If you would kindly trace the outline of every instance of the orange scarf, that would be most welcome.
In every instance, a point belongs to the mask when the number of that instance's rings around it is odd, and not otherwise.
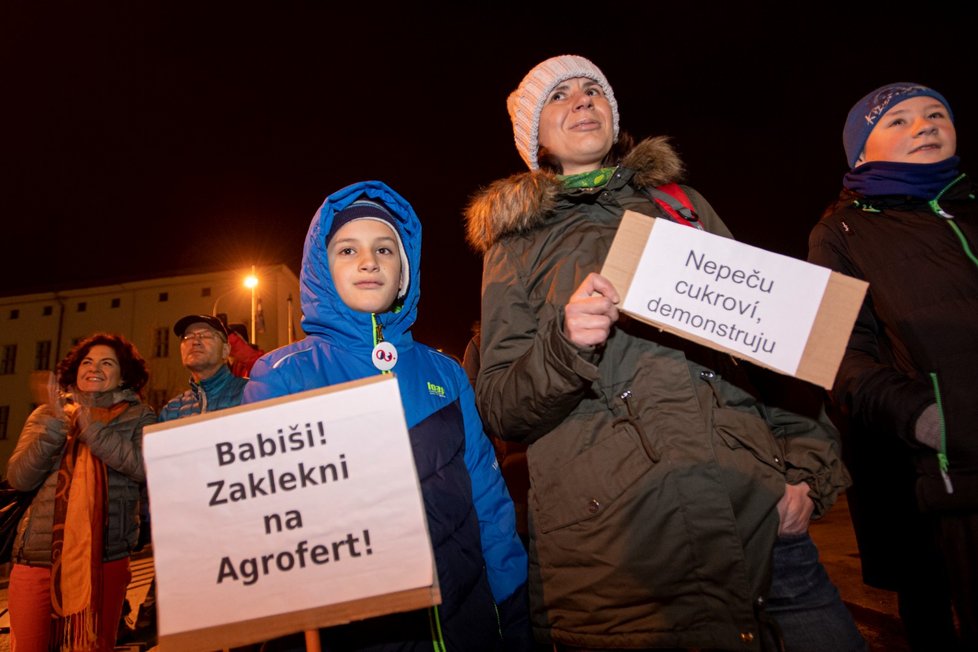
[[[63,651],[96,650],[99,629],[98,614],[102,596],[102,561],[107,487],[105,466],[78,437],[79,430],[76,421],[70,428],[59,472],[55,503],[52,545],[52,609],[56,618],[54,643]],[[109,423],[125,411],[129,404],[121,402],[109,408],[89,407],[92,421]]]

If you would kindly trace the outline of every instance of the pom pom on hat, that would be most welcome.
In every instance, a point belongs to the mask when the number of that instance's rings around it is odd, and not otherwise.
[[[866,141],[880,119],[894,106],[905,100],[921,96],[931,97],[941,102],[945,107],[952,122],[953,115],[946,99],[938,92],[928,87],[910,82],[898,82],[883,86],[867,94],[854,105],[848,114],[843,133],[843,143],[850,168],[854,168],[864,149]]]
[[[397,298],[402,298],[406,295],[410,278],[410,270],[407,255],[399,229],[397,220],[386,207],[381,204],[365,198],[361,198],[334,214],[330,229],[325,239],[325,243],[327,247],[338,231],[347,224],[356,220],[367,219],[385,223],[390,227],[396,237],[401,265],[401,278]]]
[[[575,55],[560,55],[546,60],[534,67],[524,78],[517,89],[510,94],[507,100],[507,106],[513,126],[515,143],[520,155],[532,171],[539,168],[537,156],[539,148],[538,134],[541,111],[548,97],[555,87],[566,80],[579,77],[591,79],[599,84],[611,108],[613,116],[613,133],[616,140],[619,134],[619,119],[618,106],[611,87],[601,70],[586,58]]]

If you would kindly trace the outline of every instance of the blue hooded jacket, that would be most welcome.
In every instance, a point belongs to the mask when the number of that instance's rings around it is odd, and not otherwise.
[[[420,293],[421,225],[411,205],[383,182],[369,181],[351,185],[329,196],[313,218],[305,241],[300,281],[304,339],[266,354],[255,363],[244,392],[244,404],[371,376],[382,372],[372,364],[376,333],[396,347],[397,359],[392,371],[397,378],[421,486],[438,572],[443,603],[436,613],[448,649],[475,650],[499,648],[499,624],[494,607],[524,588],[527,577],[527,556],[516,534],[514,508],[475,406],[473,391],[462,368],[453,359],[413,340],[410,329],[415,320]],[[374,315],[350,309],[340,298],[330,273],[325,240],[336,213],[363,197],[384,205],[396,219],[410,272],[406,295],[389,311]],[[421,619],[421,613],[388,617],[383,626],[361,627],[353,641],[349,635],[329,649],[363,646],[363,636],[384,637],[368,644],[415,643],[431,633],[426,614],[422,633],[408,618]]]

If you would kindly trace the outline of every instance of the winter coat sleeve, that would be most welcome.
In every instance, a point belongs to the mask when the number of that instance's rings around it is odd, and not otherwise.
[[[14,488],[23,491],[36,489],[54,471],[62,456],[67,435],[67,421],[57,416],[49,405],[42,405],[33,411],[25,423],[15,449],[9,460],[7,471],[7,479]]]
[[[874,431],[896,433],[907,442],[914,442],[914,424],[925,408],[935,400],[932,389],[925,379],[914,379],[899,371],[884,360],[881,344],[885,337],[883,330],[874,315],[871,294],[867,294],[859,312],[834,384],[832,396],[856,424]],[[808,261],[857,278],[865,277],[848,254],[843,237],[838,229],[823,222],[815,226],[810,235]]]
[[[250,378],[244,389],[242,396],[242,404],[247,404],[290,394],[296,391],[288,387],[283,374],[270,366],[268,358],[262,357],[257,360],[251,370]]]
[[[497,606],[501,630],[507,650],[532,650],[532,633],[529,622],[529,610],[526,585],[528,562],[526,552],[516,533],[515,510],[488,438],[483,431],[481,421],[475,405],[473,391],[469,382],[461,382],[460,403],[462,407],[465,431],[465,463],[471,480],[473,500],[479,522],[482,551],[486,566],[488,580]]]
[[[79,433],[79,439],[87,444],[94,455],[100,459],[108,466],[136,482],[144,482],[146,477],[142,448],[142,434],[144,426],[158,422],[156,416],[150,407],[143,403],[130,408],[118,418],[108,424],[94,420],[87,424]]]
[[[481,335],[481,367],[477,383],[478,402],[488,431],[503,439],[530,442],[542,436],[562,422],[577,405],[599,375],[597,365],[599,350],[594,347],[579,349],[563,336],[563,306],[545,303],[537,316],[516,261],[509,254],[504,242],[496,245],[487,253],[484,263]]]
[[[465,431],[465,449],[464,460],[472,483],[473,501],[478,516],[484,558],[486,562],[488,578],[496,603],[502,602],[527,580],[527,557],[523,546],[516,533],[515,511],[489,439],[485,434],[475,405],[473,391],[470,385],[462,379],[460,395]]]
[[[835,504],[838,494],[850,485],[850,477],[841,459],[838,433],[823,409],[815,420],[784,409],[765,405],[761,409],[773,435],[781,440],[784,452],[785,478],[787,484],[807,483],[810,488],[808,494],[814,503],[813,519],[820,518]]]

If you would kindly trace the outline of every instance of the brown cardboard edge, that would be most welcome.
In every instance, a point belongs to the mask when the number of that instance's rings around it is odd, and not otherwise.
[[[638,264],[644,251],[646,244],[654,226],[655,219],[633,211],[625,211],[603,266],[600,274],[609,280],[618,292],[623,301],[627,295]]]
[[[158,641],[161,652],[206,652],[255,643],[295,633],[343,624],[382,615],[425,608],[442,603],[437,580],[434,585],[294,612],[161,636]]]
[[[868,288],[867,282],[835,272],[831,272],[796,373],[799,378],[808,379],[825,388],[831,390],[851,335],[851,328],[847,329],[840,328],[838,324],[854,324]]]

